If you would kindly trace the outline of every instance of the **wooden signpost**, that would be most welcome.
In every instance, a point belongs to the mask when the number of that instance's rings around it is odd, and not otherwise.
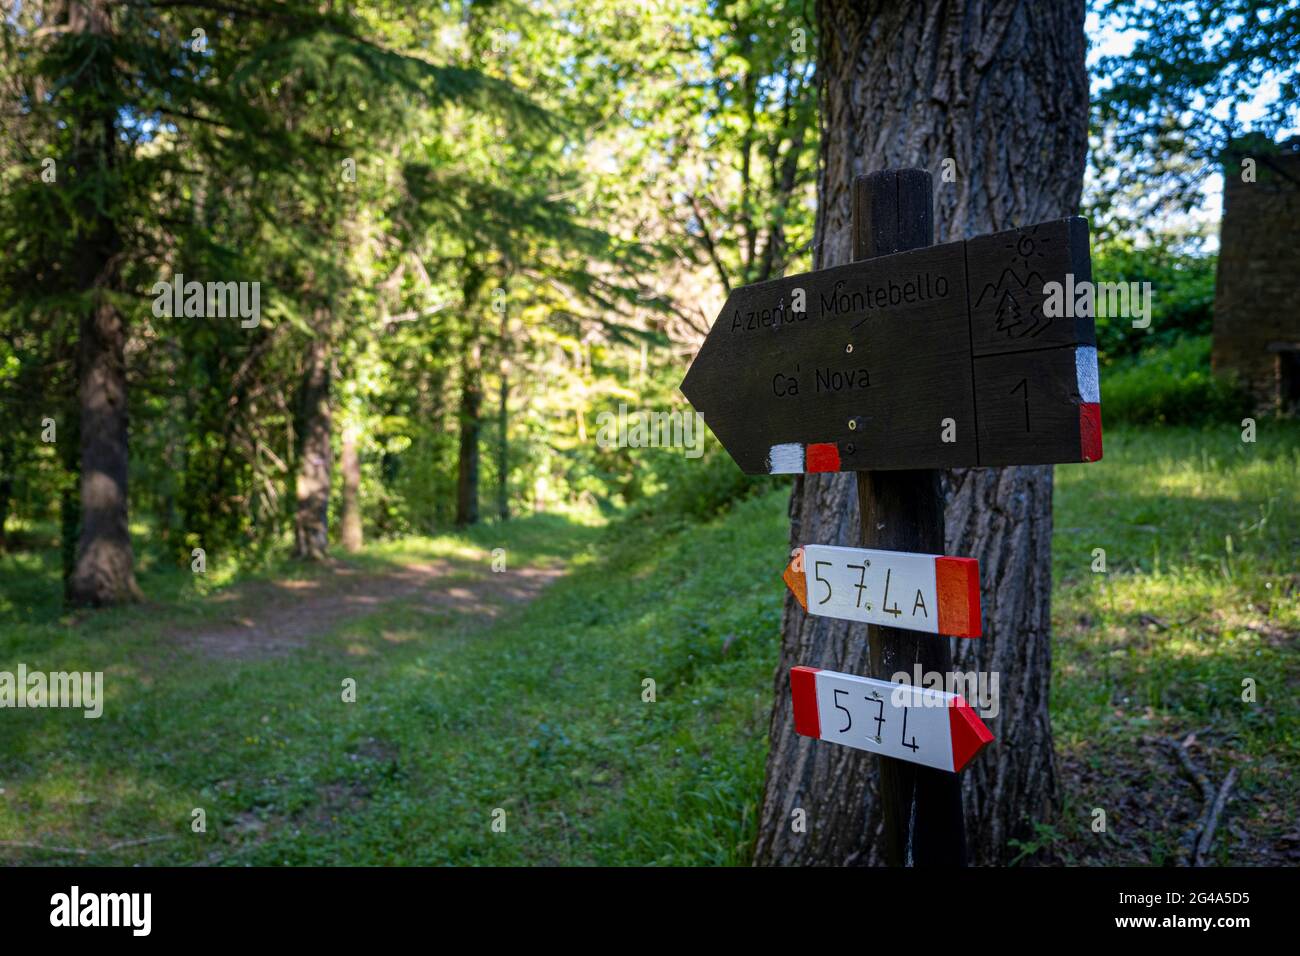
[[[951,636],[969,638],[981,636],[981,625],[978,562],[974,559],[891,551],[810,545],[797,549],[782,578],[806,612],[810,614]]]
[[[948,772],[960,771],[977,752],[994,739],[992,734],[965,700],[955,693],[799,666],[791,668],[791,685],[796,733],[837,743]]]
[[[1097,461],[1102,453],[1094,322],[1090,310],[1068,309],[1061,315],[1047,305],[1049,282],[1070,290],[1091,280],[1087,222],[1074,216],[933,247],[932,182],[924,169],[885,170],[855,179],[852,201],[853,263],[734,289],[681,384],[682,391],[744,472],[783,474],[856,471],[862,549],[809,545],[796,550],[783,578],[808,613],[866,622],[873,679],[798,666],[790,672],[797,733],[879,754],[879,784],[884,858],[893,865],[964,864],[964,828],[958,772],[994,736],[959,695],[880,680],[902,671],[951,672],[948,636],[980,636],[978,568],[971,559],[944,557],[943,502],[939,469]]]
[[[797,473],[1089,462],[1101,458],[1101,432],[1093,317],[1050,317],[1044,313],[1044,283],[1090,280],[1087,223],[1078,217],[1041,223],[1021,229],[869,259],[842,266],[741,287],[733,290],[680,387],[736,462],[746,473]]]

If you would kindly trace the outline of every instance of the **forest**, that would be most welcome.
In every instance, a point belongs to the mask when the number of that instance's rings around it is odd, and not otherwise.
[[[0,26],[0,671],[100,673],[102,713],[0,708],[0,861],[30,864],[856,865],[880,862],[872,771],[859,753],[817,764],[803,788],[853,774],[860,782],[825,800],[808,840],[785,825],[798,738],[784,733],[792,649],[854,638],[801,615],[780,582],[796,536],[852,544],[858,512],[851,477],[744,475],[678,388],[733,290],[849,261],[850,182],[879,168],[918,167],[933,174],[935,241],[956,240],[1076,214],[1089,220],[1093,279],[1149,288],[1149,315],[1095,313],[1106,457],[1097,463],[945,472],[948,553],[980,557],[988,639],[956,665],[1002,674],[1002,749],[962,779],[970,857],[981,864],[1295,864],[1300,660],[1300,436],[1294,394],[1270,402],[1218,360],[1222,195],[1247,158],[1267,172],[1300,150],[1300,6],[1274,0],[1000,0],[868,4],[828,0],[2,0]],[[836,670],[869,667],[863,641]],[[1240,702],[1245,678],[1259,682],[1258,702]],[[867,365],[841,385],[867,389]]]

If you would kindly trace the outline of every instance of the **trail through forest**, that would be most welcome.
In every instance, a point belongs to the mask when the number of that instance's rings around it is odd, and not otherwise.
[[[564,567],[514,567],[507,573],[483,572],[482,565],[448,559],[436,559],[426,562],[400,564],[377,573],[339,559],[330,562],[313,578],[247,582],[233,587],[210,600],[226,607],[223,621],[197,629],[173,629],[171,637],[216,659],[255,660],[281,656],[310,645],[314,636],[325,634],[349,619],[373,614],[396,602],[413,602],[416,608],[432,615],[451,613],[464,618],[476,617],[484,623],[494,620],[504,608],[532,601],[548,585],[565,573]]]

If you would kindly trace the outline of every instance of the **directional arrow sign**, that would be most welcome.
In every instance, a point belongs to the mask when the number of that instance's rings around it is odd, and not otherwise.
[[[977,559],[817,545],[808,545],[796,550],[782,577],[806,612],[816,615],[958,637],[979,637],[981,633],[980,595]]]
[[[1075,290],[1091,280],[1087,222],[1076,217],[741,287],[732,292],[681,385],[681,389],[745,473],[780,473],[937,468],[1091,461],[1101,458],[1101,433],[1094,323],[1087,297],[1076,302]],[[1050,304],[1043,286],[1054,281],[1063,287]]]
[[[974,755],[995,738],[966,701],[959,694],[798,666],[791,668],[791,685],[796,733],[830,741],[882,755],[953,772],[961,770]]]

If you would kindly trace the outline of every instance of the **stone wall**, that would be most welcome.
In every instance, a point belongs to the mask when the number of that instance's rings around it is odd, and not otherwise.
[[[1212,363],[1215,372],[1235,371],[1259,403],[1260,411],[1293,406],[1300,379],[1300,137],[1281,145],[1281,153],[1273,155],[1240,147],[1226,151],[1224,159],[1224,204],[1214,310]],[[1255,182],[1243,182],[1241,160],[1246,157],[1255,159]]]

